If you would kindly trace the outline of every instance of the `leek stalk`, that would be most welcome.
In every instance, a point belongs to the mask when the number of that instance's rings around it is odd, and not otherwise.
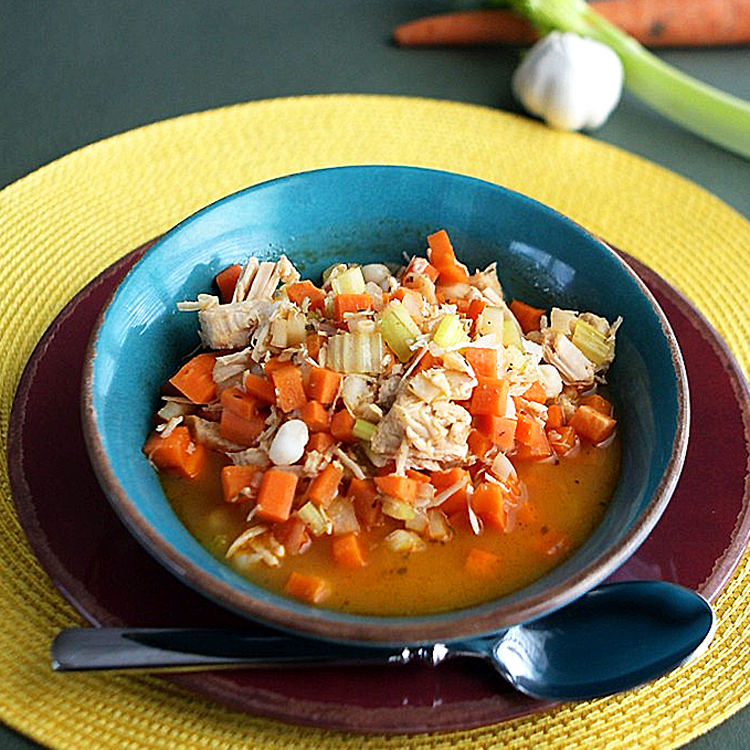
[[[585,0],[505,0],[493,4],[508,5],[518,14],[528,19],[542,35],[554,30],[573,32],[606,44],[617,53],[622,62],[625,74],[625,86],[638,98],[664,116],[706,140],[750,159],[750,104],[677,70],[647,50],[629,35],[619,29],[589,7]]]

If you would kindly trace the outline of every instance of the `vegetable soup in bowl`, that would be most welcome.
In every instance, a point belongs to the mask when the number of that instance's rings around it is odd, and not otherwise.
[[[686,376],[679,348],[666,318],[642,282],[611,248],[562,215],[528,197],[471,177],[412,167],[357,165],[285,176],[228,196],[183,221],[149,249],[119,286],[94,331],[84,377],[84,428],[91,459],[108,499],[133,534],[180,580],[235,612],[275,626],[318,637],[380,644],[454,640],[501,630],[564,605],[602,581],[628,558],[653,528],[668,502],[684,462],[689,420]]]

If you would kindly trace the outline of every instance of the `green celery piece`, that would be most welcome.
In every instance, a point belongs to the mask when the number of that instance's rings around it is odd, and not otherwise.
[[[332,279],[331,284],[333,291],[337,294],[360,294],[366,291],[364,278],[360,267],[356,266],[340,273]]]
[[[611,355],[611,345],[604,334],[592,325],[583,320],[578,320],[575,327],[571,341],[590,361],[597,365],[603,364]]]
[[[370,421],[359,418],[357,418],[351,432],[357,439],[367,441],[367,442],[371,441],[376,429],[376,425]]]
[[[439,346],[445,349],[470,340],[458,315],[452,314],[446,314],[441,320],[433,336],[433,341]]]
[[[393,300],[385,307],[380,316],[379,325],[380,331],[387,344],[393,351],[401,362],[406,362],[412,355],[411,345],[422,332],[399,300]]]

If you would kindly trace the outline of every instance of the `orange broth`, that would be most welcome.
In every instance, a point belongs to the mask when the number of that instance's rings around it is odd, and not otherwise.
[[[380,541],[397,526],[386,516],[383,525],[359,533],[367,563],[355,571],[339,567],[333,560],[330,537],[321,537],[303,554],[286,556],[278,568],[263,564],[243,565],[242,554],[226,560],[225,553],[232,541],[246,528],[246,516],[252,503],[226,503],[221,496],[220,469],[227,459],[213,453],[209,467],[197,480],[188,481],[169,472],[160,473],[161,483],[177,515],[194,536],[217,557],[260,586],[283,595],[285,583],[292,571],[320,576],[330,584],[330,596],[319,606],[351,613],[386,616],[427,614],[460,609],[502,596],[535,581],[571,554],[591,535],[600,522],[616,485],[620,469],[621,447],[617,435],[603,447],[582,443],[575,454],[557,460],[516,462],[518,474],[528,490],[528,502],[519,510],[510,530],[502,531],[486,528],[475,535],[467,520],[453,519],[454,538],[447,542],[428,541],[426,549],[408,554],[395,552]],[[466,563],[473,548],[494,554],[474,568]]]

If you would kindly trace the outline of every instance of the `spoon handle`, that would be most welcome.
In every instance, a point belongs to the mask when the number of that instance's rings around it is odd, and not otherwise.
[[[282,634],[254,635],[246,629],[146,628],[91,628],[63,629],[55,638],[51,646],[52,668],[56,671],[124,670],[158,671],[193,670],[234,667],[255,667],[383,664],[403,664],[414,662],[436,665],[448,655],[448,650],[442,643],[410,648],[398,647],[378,647],[331,643]]]

